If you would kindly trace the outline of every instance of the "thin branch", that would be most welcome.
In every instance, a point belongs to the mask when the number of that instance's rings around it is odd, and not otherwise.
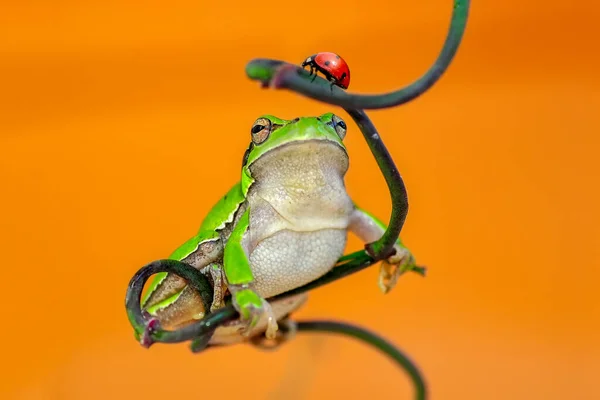
[[[423,400],[427,398],[427,391],[425,382],[421,373],[415,364],[411,361],[409,357],[402,352],[390,342],[370,331],[364,328],[346,323],[334,321],[300,321],[296,322],[298,332],[311,332],[336,333],[355,338],[374,347],[392,359],[404,371],[408,374],[413,384],[415,393],[413,397],[417,400]]]
[[[393,160],[376,129],[371,121],[363,110],[348,109],[344,110],[351,116],[360,129],[369,147],[375,158],[388,186],[392,202],[392,210],[388,226],[383,236],[378,240],[365,246],[368,252],[377,260],[385,259],[391,255],[395,243],[400,234],[408,212],[408,197],[406,188],[403,180]]]
[[[378,109],[394,107],[408,102],[420,96],[433,86],[447,69],[451,63],[459,47],[465,31],[470,5],[470,0],[454,0],[454,7],[450,25],[445,42],[437,59],[426,73],[407,87],[388,93],[376,95],[361,95],[349,93],[335,86],[331,87],[331,83],[319,77],[313,82],[309,72],[296,65],[281,61],[263,58],[258,58],[249,62],[246,67],[246,74],[250,79],[260,81],[263,87],[271,87],[291,90],[310,98],[327,103],[337,105],[346,109]]]

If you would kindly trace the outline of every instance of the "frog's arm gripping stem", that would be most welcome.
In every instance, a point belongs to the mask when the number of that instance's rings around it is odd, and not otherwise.
[[[400,105],[416,98],[433,86],[449,66],[462,40],[468,15],[470,0],[454,0],[454,8],[449,32],[440,55],[428,72],[408,87],[383,95],[353,95],[339,89],[320,77],[316,80],[300,67],[277,60],[255,59],[246,66],[248,78],[262,82],[264,87],[286,88],[314,99],[343,107],[357,123],[378,163],[391,192],[393,209],[388,227],[381,239],[366,246],[366,251],[359,251],[342,257],[334,269],[316,281],[276,297],[281,298],[307,291],[334,281],[361,270],[387,257],[402,228],[408,209],[407,195],[402,179],[375,128],[362,109],[380,109]],[[203,275],[192,267],[176,260],[160,260],[149,264],[138,271],[130,281],[126,296],[127,315],[136,333],[136,338],[148,347],[155,342],[174,343],[192,340],[192,350],[201,351],[216,328],[222,324],[240,318],[233,306],[229,304],[189,326],[175,331],[162,330],[155,320],[148,321],[148,316],[141,313],[140,301],[144,284],[151,275],[161,272],[169,272],[182,277],[195,289],[199,291],[207,306],[210,302],[212,289]],[[335,322],[307,322],[298,322],[298,330],[336,332],[358,338],[384,352],[391,357],[409,374],[415,386],[415,399],[426,399],[425,384],[417,368],[400,352],[381,338],[361,328]]]

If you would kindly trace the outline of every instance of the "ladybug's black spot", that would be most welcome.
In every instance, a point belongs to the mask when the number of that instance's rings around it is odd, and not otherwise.
[[[330,65],[330,61],[328,60],[329,61],[325,61],[324,64],[325,66],[329,66]]]
[[[340,56],[338,55],[336,55],[336,59],[340,59]]]

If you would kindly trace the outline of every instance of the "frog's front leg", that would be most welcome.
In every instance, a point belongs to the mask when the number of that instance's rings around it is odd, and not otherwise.
[[[269,303],[261,297],[250,287],[254,280],[249,258],[251,250],[249,244],[249,209],[247,209],[242,216],[231,233],[224,250],[224,258],[223,269],[227,285],[232,297],[232,302],[245,324],[242,334],[249,335],[262,317],[267,318],[267,327],[264,335],[269,339],[275,338],[278,329],[278,325],[273,311]]]
[[[384,293],[388,293],[396,284],[400,276],[406,272],[412,270],[423,275],[425,271],[425,269],[416,265],[414,256],[409,249],[404,246],[399,237],[394,246],[395,253],[381,262],[379,277],[379,287]],[[382,237],[386,229],[385,224],[365,210],[356,207],[351,217],[349,229],[362,240],[367,243],[374,242]]]

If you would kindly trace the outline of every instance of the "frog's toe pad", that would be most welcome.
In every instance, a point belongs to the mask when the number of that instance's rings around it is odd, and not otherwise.
[[[268,351],[272,351],[276,350],[283,344],[289,341],[295,337],[297,330],[297,324],[293,321],[288,319],[281,322],[281,327],[282,329],[277,332],[274,337],[269,339],[266,335],[258,335],[250,339],[250,343],[255,347],[261,350]]]
[[[263,300],[261,307],[256,307],[251,305],[246,307],[244,311],[247,317],[241,319],[242,323],[244,324],[241,330],[241,335],[248,337],[253,336],[257,332],[257,328],[264,329],[264,336],[269,340],[273,339],[277,336],[278,328],[278,324],[273,311],[269,303]]]
[[[265,311],[263,307],[258,307],[253,304],[247,304],[243,306],[239,306],[240,320],[241,325],[240,332],[241,335],[248,337],[253,333],[254,329],[260,321]]]
[[[239,331],[242,336],[249,337],[253,330],[253,329],[257,324],[260,318],[260,314],[257,314],[256,309],[246,311],[249,313],[249,316],[245,318],[244,317],[240,318],[241,326]]]
[[[397,282],[399,275],[399,265],[391,264],[386,261],[381,262],[380,270],[378,280],[378,285],[380,289],[383,293],[387,293],[392,290],[395,286]]]
[[[268,339],[272,339],[276,338],[278,329],[278,324],[273,313],[272,312],[270,313],[266,313],[267,321],[267,327],[265,333],[265,337]]]

